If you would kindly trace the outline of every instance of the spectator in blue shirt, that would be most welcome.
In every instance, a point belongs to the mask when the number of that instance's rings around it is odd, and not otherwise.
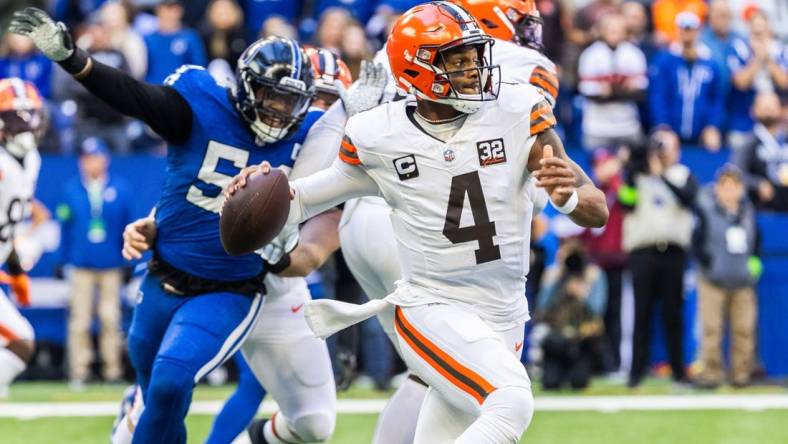
[[[302,1],[286,0],[241,0],[241,6],[244,11],[245,19],[245,26],[247,33],[247,38],[251,39],[255,39],[260,31],[264,22],[270,17],[275,15],[292,24],[296,23],[301,15],[302,11]]]
[[[34,84],[45,98],[51,98],[52,62],[44,56],[36,51],[35,46],[29,38],[8,32],[5,37],[8,48],[8,53],[0,58],[0,78],[17,77],[29,81]]]
[[[751,114],[756,92],[779,92],[788,90],[788,52],[787,47],[772,36],[768,19],[762,11],[753,12],[749,22],[750,28],[749,42],[740,38],[733,41],[728,56],[728,66],[732,73],[732,89],[728,106],[731,113],[731,121],[729,138],[731,146],[734,150],[742,149],[751,142],[751,132],[755,123]]]
[[[184,8],[179,0],[163,0],[155,7],[159,30],[145,37],[145,42],[148,49],[148,71],[145,80],[150,83],[161,83],[170,74],[182,65],[187,64],[197,65],[205,67],[207,63],[207,55],[201,39],[196,31],[184,27],[182,23]]]
[[[683,144],[701,144],[711,151],[718,151],[721,146],[720,130],[723,119],[724,92],[721,87],[720,75],[715,64],[710,58],[710,50],[698,41],[701,22],[698,16],[690,12],[678,13],[676,20],[679,30],[679,41],[668,50],[659,55],[650,69],[649,107],[653,126],[658,129],[669,130],[677,134]]]
[[[61,223],[61,256],[64,263],[72,266],[70,312],[68,326],[68,347],[70,378],[73,386],[80,387],[88,380],[93,359],[91,333],[94,290],[98,287],[97,312],[101,325],[99,347],[103,365],[103,377],[109,381],[118,381],[122,377],[120,322],[120,289],[123,279],[124,260],[121,255],[123,230],[127,224],[133,220],[131,190],[124,180],[108,175],[109,158],[107,145],[98,138],[89,138],[83,142],[79,162],[80,174],[65,185],[63,200],[57,209],[57,216]]]
[[[315,15],[320,16],[328,9],[338,7],[346,10],[357,20],[362,23],[366,23],[369,18],[371,17],[379,1],[377,0],[316,0],[315,5]]]

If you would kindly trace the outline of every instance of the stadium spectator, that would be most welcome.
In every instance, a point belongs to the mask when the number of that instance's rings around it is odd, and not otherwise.
[[[623,222],[623,247],[629,254],[629,265],[632,275],[635,303],[635,317],[633,341],[632,360],[628,385],[632,387],[638,386],[647,373],[649,360],[651,318],[658,300],[662,301],[662,312],[666,335],[670,365],[674,381],[681,382],[685,380],[683,356],[683,277],[691,236],[693,220],[691,209],[697,189],[697,183],[689,168],[679,163],[680,151],[679,140],[673,132],[661,131],[653,135],[646,149],[633,149],[627,164],[627,185],[620,190],[620,201],[629,211]]]
[[[602,317],[606,303],[606,281],[604,275],[597,265],[591,264],[581,242],[575,238],[564,239],[556,254],[556,264],[546,270],[538,300],[538,320],[547,324],[549,328],[547,335],[542,341],[543,359],[543,387],[547,390],[559,389],[567,380],[572,388],[579,389],[587,387],[594,370],[601,358],[603,326]]]
[[[143,37],[130,27],[131,7],[126,3],[120,0],[113,0],[105,3],[101,9],[101,22],[105,27],[109,37],[111,47],[123,54],[129,67],[130,74],[137,79],[143,79],[147,71],[147,50]]]
[[[297,39],[297,31],[294,26],[285,20],[280,16],[274,15],[264,21],[259,31],[259,38],[264,38],[272,36],[275,36],[292,39]]]
[[[5,33],[5,53],[0,59],[0,78],[16,77],[29,81],[35,85],[43,97],[50,98],[52,89],[52,62],[37,51],[32,41],[26,37],[11,33]]]
[[[758,10],[764,11],[765,15],[769,18],[772,28],[779,39],[784,42],[788,42],[788,3],[783,0],[730,0],[731,5],[734,12],[734,21],[733,26],[735,31],[744,36],[748,30],[748,23],[752,14]]]
[[[246,32],[247,31],[246,37],[251,40],[257,38],[264,23],[273,17],[288,23],[295,23],[302,14],[302,6],[304,2],[300,1],[264,0],[241,0],[240,4],[244,12]]]
[[[701,42],[709,48],[711,52],[711,56],[719,68],[724,92],[729,91],[730,75],[730,71],[728,68],[727,57],[734,39],[739,36],[732,31],[732,19],[733,13],[728,0],[712,0],[709,4],[709,8],[708,23],[702,28],[700,38]]]
[[[328,10],[335,8],[342,8],[349,12],[352,17],[361,23],[366,23],[373,13],[379,0],[315,0],[315,15],[321,16]]]
[[[330,8],[321,14],[316,33],[316,45],[336,53],[341,53],[343,32],[351,21],[350,15],[345,9],[339,8]]]
[[[609,13],[618,12],[620,0],[591,0],[588,4],[577,11],[574,16],[571,37],[574,43],[578,44],[581,49],[593,41],[598,36],[594,31],[598,31],[597,24],[600,18]]]
[[[206,66],[207,60],[205,49],[197,33],[193,30],[182,25],[182,20],[184,8],[179,0],[162,0],[155,9],[159,27],[157,31],[145,37],[145,41],[148,51],[148,70],[145,80],[151,83],[160,83],[180,66],[187,64],[202,66]]]
[[[725,319],[730,318],[731,338],[731,380],[736,387],[749,385],[754,359],[757,304],[754,287],[763,270],[758,254],[758,234],[754,208],[746,197],[741,170],[730,163],[718,170],[716,182],[705,187],[698,197],[698,222],[693,234],[693,248],[701,265],[698,286],[698,301],[703,333],[701,359],[701,373],[695,382],[703,388],[716,388],[724,379],[721,347],[725,329]]]
[[[652,16],[654,27],[655,40],[661,45],[666,45],[679,40],[681,27],[676,20],[681,12],[689,12],[700,18],[706,16],[707,6],[704,0],[655,0],[652,4]]]
[[[671,45],[670,49],[659,54],[650,69],[649,108],[653,126],[659,129],[668,129],[677,134],[683,143],[694,144],[700,143],[713,152],[721,148],[720,128],[722,123],[724,110],[724,94],[719,72],[714,62],[710,60],[710,50],[698,41],[701,22],[697,15],[690,12],[683,12],[676,16],[676,22],[679,29],[680,41]]]
[[[584,146],[587,150],[594,150],[598,148],[639,143],[642,134],[638,109],[636,102],[644,98],[648,84],[646,58],[641,50],[635,45],[626,41],[627,36],[625,18],[618,13],[609,13],[600,18],[599,25],[601,37],[582,52],[579,61],[579,91],[585,98],[583,109],[583,128]]]
[[[783,212],[788,211],[788,122],[784,119],[787,114],[782,112],[779,96],[772,92],[765,92],[757,95],[752,112],[757,120],[753,132],[754,138],[742,151],[733,153],[734,162],[743,171],[745,184],[750,195],[760,208]]]
[[[749,40],[734,39],[728,57],[729,68],[732,73],[732,88],[729,105],[731,111],[730,122],[729,143],[734,151],[743,148],[748,142],[754,122],[750,113],[756,93],[767,91],[788,91],[788,47],[774,38],[770,29],[768,19],[762,11],[754,11],[749,21]]]
[[[609,211],[608,223],[603,228],[597,229],[585,230],[581,238],[584,242],[591,261],[604,271],[607,283],[607,302],[604,314],[605,335],[607,339],[610,358],[611,372],[620,369],[622,276],[627,264],[627,256],[622,247],[622,226],[625,213],[618,199],[618,194],[623,182],[623,166],[619,155],[614,151],[601,149],[593,154],[593,179],[596,184],[606,195]]]
[[[113,151],[123,153],[130,151],[131,141],[126,132],[128,118],[109,107],[105,102],[91,94],[78,82],[58,68],[56,75],[56,97],[60,100],[73,100],[76,105],[75,126],[77,141],[84,140],[92,136],[96,136],[108,142]],[[78,40],[79,46],[84,48],[98,61],[130,74],[129,68],[123,53],[112,48],[111,44],[110,31],[101,23],[95,22],[87,25],[85,33]]]
[[[95,308],[101,325],[99,346],[103,367],[103,378],[108,381],[118,381],[122,378],[120,319],[120,298],[119,291],[123,280],[122,233],[126,225],[133,220],[131,191],[125,181],[108,173],[109,159],[107,147],[99,138],[89,138],[82,143],[79,163],[80,175],[69,181],[64,187],[63,202],[57,207],[57,216],[61,223],[61,256],[63,263],[73,266],[71,277],[71,294],[68,327],[68,344],[69,375],[73,388],[81,389],[90,376],[90,367],[93,357],[91,334],[94,307],[93,298],[94,289],[98,288],[98,301]]]
[[[652,60],[653,56],[657,54],[658,49],[649,30],[649,24],[647,10],[643,3],[636,0],[628,0],[623,3],[621,7],[621,13],[625,20],[628,37],[628,41],[636,45],[644,54],[647,61]]]
[[[364,28],[357,23],[350,21],[342,32],[341,47],[340,53],[343,61],[345,61],[351,73],[353,78],[357,78],[359,73],[360,65],[363,60],[370,60],[373,56],[367,43]]]
[[[247,46],[246,36],[243,27],[243,12],[234,0],[212,0],[208,7],[205,20],[200,26],[199,31],[207,51],[209,60],[223,60],[234,70],[238,59]]]

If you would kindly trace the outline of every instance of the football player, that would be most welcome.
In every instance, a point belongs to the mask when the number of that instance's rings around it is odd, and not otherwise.
[[[356,308],[326,300],[307,303],[307,320],[321,338],[371,315],[386,311],[393,317],[400,351],[411,370],[431,387],[419,416],[415,442],[500,443],[517,442],[530,421],[534,408],[529,379],[517,356],[528,314],[524,291],[531,210],[523,198],[530,175],[546,190],[554,206],[582,226],[602,226],[608,217],[603,195],[568,156],[555,132],[551,107],[540,91],[530,85],[499,85],[497,66],[489,65],[491,40],[464,9],[443,1],[413,7],[396,22],[386,48],[399,91],[414,98],[392,102],[349,118],[337,161],[326,171],[292,182],[294,199],[289,220],[292,224],[349,198],[380,194],[389,206],[401,258],[402,278],[391,295]],[[268,165],[250,168],[236,178],[228,193],[245,184],[247,173],[271,169]]]
[[[29,304],[29,280],[14,249],[14,243],[17,224],[31,215],[34,191],[39,172],[41,160],[37,148],[37,141],[44,131],[45,117],[43,101],[39,92],[32,83],[16,78],[0,79],[0,265],[5,265],[6,271],[0,271],[0,283],[9,285],[19,304],[24,306]],[[0,288],[0,398],[7,396],[9,386],[16,376],[24,370],[34,351],[34,330]]]
[[[237,90],[233,93],[217,84],[204,68],[185,65],[169,76],[164,85],[144,84],[91,58],[86,52],[75,47],[66,26],[52,21],[44,11],[27,8],[14,14],[9,30],[30,37],[39,49],[97,96],[121,112],[144,121],[168,143],[168,176],[153,215],[138,225],[136,242],[146,243],[146,235],[155,234],[154,255],[140,290],[128,341],[130,357],[135,368],[145,406],[133,437],[133,443],[186,442],[185,418],[195,382],[233,355],[241,346],[261,312],[264,268],[262,259],[256,254],[229,256],[220,245],[218,217],[223,200],[221,192],[240,168],[266,160],[287,170],[294,165],[296,145],[303,141],[308,124],[320,114],[307,112],[315,91],[309,61],[297,42],[276,37],[255,42],[240,57],[236,74]],[[328,406],[309,411],[307,420],[282,416],[283,427],[318,441],[327,439],[334,427],[334,396],[326,347],[317,341],[311,350],[312,368],[324,367],[329,373],[325,381],[310,380],[328,400]]]
[[[513,83],[530,83],[541,91],[550,104],[554,107],[558,88],[558,79],[554,64],[542,54],[541,30],[542,22],[532,0],[452,0],[472,14],[485,32],[496,39],[492,51],[493,61],[500,65],[503,81]],[[390,209],[381,197],[364,197],[350,200],[345,204],[339,231],[342,252],[350,270],[365,292],[371,299],[380,299],[394,291],[394,283],[401,275],[394,236],[389,217]],[[412,442],[419,408],[427,389],[423,382],[411,375],[398,388],[381,414],[376,428],[373,444],[403,444]],[[328,152],[324,146],[338,146],[348,114],[360,112],[359,107],[335,106],[315,123],[313,135],[304,145],[303,152],[314,158],[322,155],[317,151]],[[376,54],[374,62],[382,66],[389,78],[381,92],[384,102],[394,98],[397,84],[391,76],[385,48]],[[380,323],[396,347],[393,317],[380,317]],[[525,203],[547,199],[544,190],[529,186]],[[538,212],[540,205],[535,203],[534,213]]]
[[[266,306],[252,331],[242,347],[243,355],[251,371],[256,377],[249,377],[243,372],[236,389],[217,416],[207,439],[206,444],[230,442],[243,432],[254,417],[265,394],[262,384],[270,389],[283,411],[270,419],[261,419],[250,433],[252,437],[264,436],[267,422],[273,436],[275,421],[280,429],[291,427],[298,437],[309,442],[319,441],[330,435],[330,431],[303,433],[311,428],[303,424],[310,420],[308,415],[301,414],[300,409],[325,410],[334,411],[333,403],[326,403],[330,398],[320,394],[324,384],[335,384],[326,366],[315,366],[314,356],[322,354],[323,345],[313,337],[304,320],[302,309],[305,302],[311,299],[305,280],[301,277],[282,277],[270,274],[266,278]],[[336,83],[340,83],[345,89],[351,86],[352,78],[346,64],[331,52],[321,48],[306,48],[306,55],[310,58],[316,94],[311,106],[323,110],[339,99]],[[319,258],[313,258],[312,264],[297,270],[298,264],[304,262],[303,249],[312,243],[309,237],[322,235],[324,231],[335,231],[340,214],[336,211],[334,220],[316,229],[312,223],[300,235],[300,249],[271,257],[268,250],[266,258],[281,265],[273,267],[273,271],[290,276],[301,276],[324,261],[335,248],[325,249]],[[300,155],[299,167],[303,168],[305,158]],[[309,131],[304,143],[314,136]],[[292,171],[290,177],[298,177],[298,171]],[[273,438],[265,442],[276,442]],[[289,267],[281,268],[286,262]],[[283,418],[289,418],[291,425]]]

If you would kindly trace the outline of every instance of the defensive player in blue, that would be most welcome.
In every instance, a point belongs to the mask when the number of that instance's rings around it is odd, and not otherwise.
[[[263,261],[257,254],[231,257],[224,252],[219,239],[218,216],[222,201],[222,189],[241,168],[266,160],[276,166],[292,167],[303,132],[299,130],[302,121],[317,118],[307,113],[313,92],[309,61],[295,41],[275,38],[255,42],[241,56],[236,74],[237,89],[234,94],[216,83],[202,67],[182,66],[161,85],[145,84],[92,59],[86,52],[75,47],[66,26],[52,21],[45,12],[31,7],[15,13],[9,30],[30,37],[39,49],[98,97],[125,114],[143,120],[168,143],[167,178],[155,212],[156,242],[148,273],[141,287],[129,337],[129,351],[145,405],[132,443],[183,443],[187,440],[184,422],[195,382],[237,351],[262,309]]]

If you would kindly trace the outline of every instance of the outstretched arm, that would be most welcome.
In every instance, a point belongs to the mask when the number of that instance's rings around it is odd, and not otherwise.
[[[93,59],[83,50],[75,47],[68,29],[61,23],[56,23],[43,11],[31,6],[14,14],[9,31],[29,37],[43,54],[57,63],[96,96],[121,113],[142,120],[169,143],[178,144],[185,142],[191,133],[192,111],[185,99],[173,88],[169,86],[148,84],[138,81],[119,70],[112,68]]]
[[[582,227],[601,227],[605,225],[609,214],[604,193],[596,187],[586,174],[566,153],[562,142],[556,133],[551,127],[538,134],[529,154],[528,169],[538,181],[536,186],[545,188],[554,206],[562,212],[567,211],[571,220]]]

